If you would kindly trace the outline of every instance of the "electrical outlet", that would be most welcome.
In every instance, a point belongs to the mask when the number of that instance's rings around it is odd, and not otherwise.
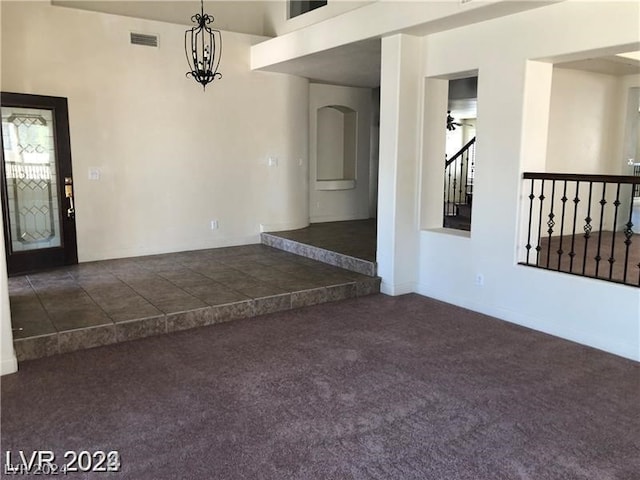
[[[211,220],[210,224],[211,228],[211,230],[215,230],[219,228],[219,225],[218,220]]]
[[[476,274],[475,284],[478,286],[483,286],[484,284],[484,275],[479,273],[480,274]]]
[[[276,157],[269,157],[268,160],[268,166],[273,167],[277,167],[278,165],[278,158]]]

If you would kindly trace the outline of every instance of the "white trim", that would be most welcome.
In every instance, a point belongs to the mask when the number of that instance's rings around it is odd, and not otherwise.
[[[0,377],[8,374],[16,373],[18,369],[18,365],[17,358],[14,352],[10,358],[4,359],[0,361]]]
[[[319,191],[328,191],[345,190],[356,189],[356,180],[352,179],[339,179],[337,180],[315,180],[315,189]]]
[[[306,227],[310,224],[308,222],[304,223],[296,222],[284,222],[286,223],[260,224],[260,233],[266,233],[282,231],[291,230],[301,229]]]
[[[381,293],[392,296],[397,296],[416,292],[416,285],[414,282],[410,282],[399,284],[390,284],[384,281],[384,278],[381,283],[380,290]]]

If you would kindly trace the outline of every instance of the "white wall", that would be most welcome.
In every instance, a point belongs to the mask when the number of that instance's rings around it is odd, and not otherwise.
[[[263,38],[223,31],[222,79],[208,85],[205,92],[194,80],[185,78],[184,26],[51,6],[46,2],[2,2],[2,87],[7,91],[68,97],[72,154],[75,183],[79,261],[83,261],[258,242],[261,225],[294,228],[305,226],[308,218],[307,169],[308,80],[294,76],[249,71],[249,46]],[[156,49],[128,44],[130,31],[158,34],[160,47]],[[101,180],[89,181],[87,171],[93,167],[101,169]],[[268,167],[268,157],[278,158],[277,166]],[[212,232],[210,222],[218,219],[220,228]]]
[[[640,74],[638,75],[629,75],[622,77],[621,82],[622,96],[620,110],[620,114],[624,126],[621,130],[618,139],[623,145],[620,159],[623,166],[622,170],[623,174],[633,174],[633,167],[627,165],[629,159],[633,158],[636,162],[640,162],[640,113],[638,110],[638,101],[640,98]]]
[[[639,6],[636,2],[563,2],[527,12],[425,37],[423,54],[424,68],[422,75],[438,86],[439,78],[460,72],[478,70],[478,135],[472,228],[470,237],[452,235],[441,229],[420,231],[420,258],[417,292],[640,361],[640,291],[636,288],[525,267],[517,265],[519,214],[526,192],[522,192],[522,171],[543,171],[545,167],[552,71],[550,66],[532,60],[566,56],[584,57],[604,55],[634,49],[640,37]],[[423,142],[423,189],[429,189],[433,178],[441,178],[440,163],[445,134],[442,130],[440,146],[433,138]],[[422,202],[423,220],[442,207],[440,202]],[[435,92],[431,99],[427,91],[426,106],[442,102],[443,92]],[[483,274],[484,285],[476,285],[477,274]],[[425,123],[431,116],[427,109],[424,113]],[[423,199],[430,199],[428,191],[421,194]]]
[[[310,87],[309,102],[309,158],[310,187],[309,198],[309,216],[312,223],[319,222],[348,220],[369,218],[369,184],[371,116],[371,89],[346,87],[311,83]],[[346,107],[356,112],[357,123],[355,183],[354,188],[335,190],[325,190],[326,186],[321,186],[317,176],[318,148],[318,122],[317,111],[326,106]]]
[[[550,111],[547,159],[547,171],[567,173],[619,174],[621,170],[620,159],[620,145],[617,141],[621,125],[620,107],[623,95],[621,77],[617,76],[555,67],[553,71]]]

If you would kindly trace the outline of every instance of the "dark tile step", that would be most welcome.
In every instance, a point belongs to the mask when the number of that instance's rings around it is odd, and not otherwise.
[[[316,246],[285,238],[278,236],[277,233],[261,233],[261,238],[262,244],[321,262],[375,278],[377,269],[376,263],[336,252],[327,250]]]

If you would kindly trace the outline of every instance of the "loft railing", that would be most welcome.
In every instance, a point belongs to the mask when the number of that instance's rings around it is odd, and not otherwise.
[[[637,177],[640,177],[640,163],[632,163],[633,169],[633,175]],[[640,197],[640,184],[636,184],[634,190],[634,197]]]
[[[475,165],[475,147],[476,137],[474,137],[449,159],[445,159],[444,193],[443,226],[447,228],[453,228],[470,231],[471,217],[471,211],[473,192],[473,184]]]
[[[634,192],[640,183],[640,177],[546,173],[524,173],[527,220],[520,264],[640,287],[640,240],[637,236],[640,219],[640,202],[634,199]]]

